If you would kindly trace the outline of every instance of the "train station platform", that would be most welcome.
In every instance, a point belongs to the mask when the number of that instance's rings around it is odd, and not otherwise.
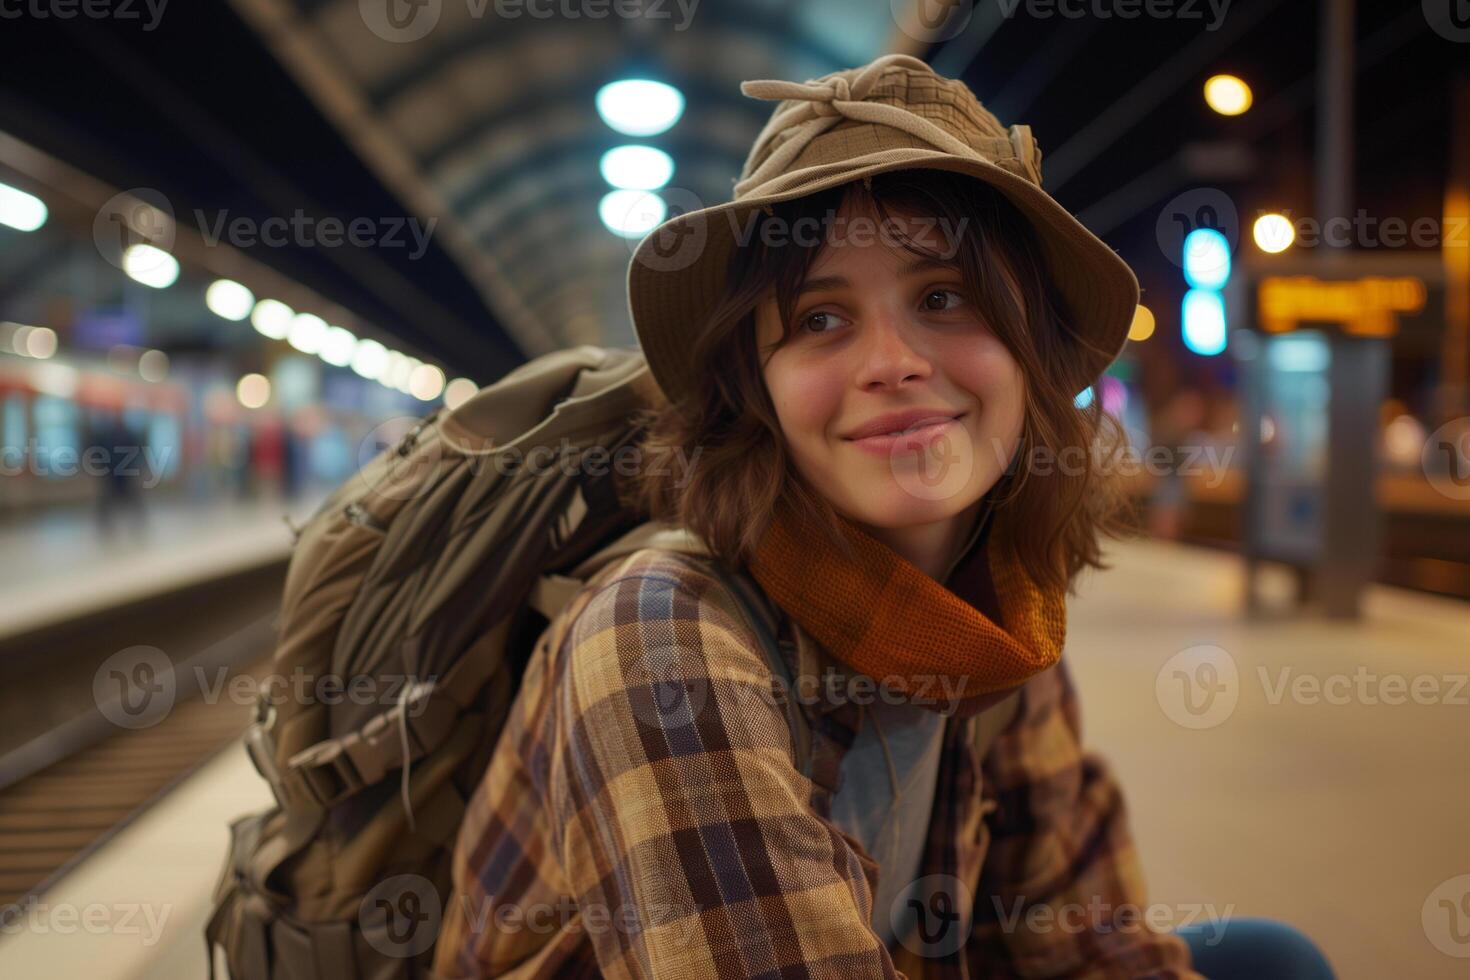
[[[273,498],[244,501],[149,501],[143,525],[120,521],[110,536],[102,534],[93,511],[72,508],[0,527],[0,591],[7,599],[0,611],[0,640],[288,558],[293,536],[287,521],[300,525],[325,495],[324,490],[289,501]]]
[[[1287,921],[1314,938],[1344,980],[1400,976],[1426,980],[1464,976],[1470,944],[1445,910],[1470,903],[1470,785],[1464,780],[1470,668],[1470,604],[1373,586],[1360,623],[1337,623],[1290,611],[1284,605],[1292,584],[1267,576],[1261,592],[1272,606],[1258,618],[1244,618],[1241,564],[1225,553],[1154,542],[1136,542],[1112,548],[1113,570],[1086,576],[1071,604],[1067,655],[1081,692],[1084,742],[1111,763],[1122,785],[1145,870],[1152,922],[1228,927],[1234,917],[1267,916]],[[224,851],[228,819],[269,802],[269,795],[236,741],[41,897],[52,916],[0,938],[0,976],[92,976],[107,980],[197,978],[205,972],[201,931]],[[125,906],[153,908],[153,933],[144,915],[134,931],[74,929],[64,936],[55,925],[57,910],[71,909],[74,922],[92,905],[103,919]]]

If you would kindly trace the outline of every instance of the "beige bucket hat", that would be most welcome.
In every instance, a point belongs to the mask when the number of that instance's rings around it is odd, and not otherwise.
[[[938,76],[928,64],[911,56],[891,53],[859,68],[840,71],[803,83],[767,79],[742,82],[741,93],[758,99],[781,100],[753,145],[729,203],[688,210],[655,228],[636,247],[628,271],[629,306],[635,330],[655,380],[671,400],[686,395],[691,332],[699,329],[723,287],[727,268],[755,209],[879,173],[907,169],[939,169],[967,174],[996,187],[1029,219],[1037,233],[1049,273],[1066,303],[1065,317],[1078,345],[1086,352],[1090,376],[1099,375],[1122,350],[1139,298],[1138,280],[1125,262],[1041,188],[1041,153],[1027,125],[1004,127],[963,82]]]

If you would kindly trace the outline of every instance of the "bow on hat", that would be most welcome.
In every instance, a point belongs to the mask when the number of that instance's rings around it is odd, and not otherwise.
[[[929,65],[909,55],[891,54],[871,62],[850,79],[840,75],[803,83],[780,80],[753,80],[742,82],[741,92],[749,97],[770,100],[790,100],[795,104],[776,111],[757,138],[745,165],[746,176],[735,184],[734,195],[737,199],[788,173],[787,168],[813,140],[845,118],[890,127],[909,133],[940,151],[988,161],[1040,187],[1040,151],[1028,125],[1012,125],[1002,134],[974,134],[974,146],[917,114],[899,106],[865,100],[882,73],[890,66],[910,67],[932,75]],[[752,170],[752,164],[770,149],[769,155]],[[860,158],[847,161],[848,165],[863,163]]]

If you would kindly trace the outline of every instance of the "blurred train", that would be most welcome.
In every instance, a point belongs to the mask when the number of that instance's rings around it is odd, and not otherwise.
[[[321,398],[287,409],[274,404],[247,409],[236,396],[235,379],[218,365],[173,365],[166,380],[151,381],[107,364],[19,357],[0,357],[0,518],[16,519],[98,502],[108,490],[108,480],[130,481],[150,499],[195,500],[264,496],[291,497],[310,488],[336,485],[429,406],[373,403],[357,388],[382,388],[353,378],[327,385]]]

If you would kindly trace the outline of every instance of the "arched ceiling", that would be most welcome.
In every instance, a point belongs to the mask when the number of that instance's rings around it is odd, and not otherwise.
[[[726,200],[751,143],[773,106],[739,94],[739,82],[752,77],[807,78],[865,62],[889,50],[918,50],[920,45],[896,29],[892,5],[822,0],[690,0],[617,0],[500,0],[370,0],[232,0],[235,7],[386,184],[424,221],[436,220],[435,234],[466,272],[519,346],[530,356],[573,343],[634,344],[625,291],[626,268],[635,242],[612,234],[598,218],[598,203],[608,189],[597,168],[603,151],[632,140],[606,127],[596,113],[593,96],[604,83],[633,75],[656,77],[678,87],[686,97],[685,115],[670,131],[643,141],[668,151],[677,166],[670,185],[708,205]],[[391,3],[403,33],[380,19]],[[638,10],[637,17],[614,17],[617,11]]]

